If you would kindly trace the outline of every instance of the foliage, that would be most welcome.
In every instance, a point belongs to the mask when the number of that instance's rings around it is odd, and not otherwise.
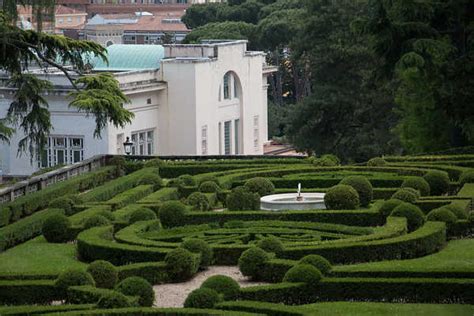
[[[466,219],[468,218],[468,214],[467,210],[456,204],[452,204],[454,203],[450,204],[443,207],[446,208],[452,212],[458,219]]]
[[[470,170],[462,173],[459,180],[461,185],[463,185],[466,183],[474,183],[474,170]]]
[[[266,252],[273,253],[277,255],[283,251],[284,247],[282,241],[278,238],[273,236],[271,237],[267,237],[259,241],[257,244],[258,247],[266,251]]]
[[[303,263],[299,263],[293,267],[288,270],[283,279],[283,282],[290,282],[299,283],[299,282],[307,284],[308,286],[315,287],[319,282],[322,278],[322,274],[315,266],[308,264]]]
[[[238,265],[241,272],[244,276],[248,276],[254,279],[258,279],[262,272],[262,268],[265,263],[270,259],[271,259],[271,255],[262,249],[255,247],[251,247],[242,253],[238,261]]]
[[[177,180],[178,185],[190,186],[194,186],[196,185],[196,181],[192,176],[187,174],[183,174],[178,177]]]
[[[125,295],[130,296],[139,296],[139,306],[152,306],[155,300],[155,296],[153,288],[151,284],[146,280],[140,277],[128,277],[120,282],[116,287],[115,290]]]
[[[136,222],[139,221],[153,220],[157,219],[156,213],[151,210],[151,209],[143,207],[141,207],[133,212],[130,216],[129,223],[131,224]]]
[[[430,186],[429,184],[424,178],[420,177],[410,177],[403,181],[401,188],[402,187],[403,188],[410,187],[408,188],[413,188],[419,191],[421,195],[422,196],[426,196],[430,195]]]
[[[366,177],[362,176],[350,176],[343,179],[339,184],[348,185],[354,188],[357,192],[359,196],[360,204],[363,207],[367,207],[373,199],[373,189],[372,184],[368,181]]]
[[[98,214],[96,214],[87,218],[84,222],[84,229],[88,229],[94,227],[102,226],[106,226],[110,224],[110,220],[103,216]]]
[[[267,195],[269,195],[273,193],[275,188],[273,184],[269,179],[260,177],[256,177],[248,180],[245,182],[244,187],[249,191],[253,193],[258,193],[261,197]]]
[[[440,208],[434,209],[429,212],[425,218],[429,221],[439,221],[444,222],[448,225],[454,224],[457,220],[457,219],[456,215],[451,212],[448,208],[442,207]]]
[[[410,203],[415,203],[417,199],[417,195],[413,192],[407,189],[407,188],[403,188],[398,190],[392,195],[391,199],[395,199]]]
[[[213,290],[222,295],[224,300],[233,300],[237,298],[240,290],[240,286],[238,282],[228,276],[222,275],[215,275],[208,278],[202,283],[201,288],[208,288]]]
[[[152,159],[145,161],[144,166],[146,168],[150,167],[154,167],[158,168],[162,167],[166,165],[166,162],[159,158],[156,158]]]
[[[165,258],[166,268],[167,273],[171,281],[175,282],[184,281],[190,278],[197,272],[199,265],[200,260],[199,256],[194,255],[190,251],[183,248],[177,248],[167,253]]]
[[[246,187],[237,187],[232,190],[232,192],[227,195],[226,200],[226,204],[227,208],[231,211],[256,210],[260,209],[260,197],[258,193],[253,193],[248,191]]]
[[[189,294],[184,303],[184,308],[212,308],[221,301],[219,294],[214,290],[210,288],[205,287],[203,288],[199,288],[194,290]]]
[[[204,269],[211,265],[213,261],[213,250],[208,243],[201,239],[196,238],[192,239],[186,239],[181,245],[181,247],[193,253],[196,253],[200,255],[200,261],[199,265],[201,269]]]
[[[367,163],[367,166],[372,167],[378,167],[385,166],[387,163],[383,158],[379,157],[373,157],[375,158],[371,158]]]
[[[49,242],[56,243],[60,243],[68,241],[71,237],[71,230],[70,232],[71,223],[69,219],[64,215],[60,214],[56,214],[49,217],[43,222],[42,232],[45,238]]]
[[[211,206],[209,200],[206,195],[200,192],[194,192],[189,195],[187,199],[187,204],[191,205],[192,206],[192,210],[199,211],[207,211],[211,209]]]
[[[413,231],[421,227],[425,221],[425,216],[421,210],[416,206],[405,202],[394,208],[390,216],[406,217],[407,223],[408,231]]]
[[[330,188],[326,193],[324,197],[324,201],[327,209],[342,210],[346,209],[348,210],[353,209],[357,209],[359,206],[359,196],[356,190],[351,186],[343,184],[339,184]]]
[[[159,218],[161,223],[163,227],[167,228],[179,226],[184,225],[185,219],[186,210],[186,206],[180,202],[176,201],[166,201],[160,206],[159,213]]]
[[[72,199],[68,197],[60,197],[53,200],[49,203],[48,207],[51,208],[63,209],[66,215],[72,215],[74,203]]]
[[[64,290],[71,286],[86,285],[90,285],[94,286],[95,284],[94,280],[89,273],[82,270],[76,269],[71,269],[61,273],[55,281],[55,285],[59,288]]]
[[[431,170],[424,175],[424,178],[428,183],[430,187],[431,191],[431,195],[442,195],[448,192],[450,182],[449,177],[447,173],[443,171],[433,170]]]
[[[129,307],[130,305],[129,301],[125,295],[119,292],[115,291],[111,292],[103,295],[102,296],[97,303],[97,307],[101,309],[107,309],[122,308]]]
[[[379,211],[380,214],[385,218],[390,215],[394,208],[395,208],[401,204],[403,203],[403,201],[398,199],[391,198],[391,199],[384,201],[384,203],[380,206]]]
[[[219,191],[220,189],[219,185],[216,182],[212,181],[203,181],[199,186],[199,191],[205,193],[215,193]]]
[[[162,180],[159,175],[152,173],[148,173],[150,174],[144,174],[140,179],[138,183],[138,184],[143,185],[153,185],[154,190],[158,190],[162,185]]]
[[[319,270],[323,275],[327,274],[331,271],[332,267],[330,262],[326,259],[323,257],[319,255],[308,255],[300,259],[299,264],[308,264],[313,266]]]
[[[118,273],[116,267],[109,262],[104,260],[98,260],[93,262],[88,266],[87,271],[91,275],[95,282],[95,285],[100,288],[106,288],[113,289],[118,280]]]

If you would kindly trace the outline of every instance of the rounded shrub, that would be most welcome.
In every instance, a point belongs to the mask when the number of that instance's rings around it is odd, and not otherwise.
[[[456,204],[451,204],[444,206],[444,207],[448,209],[459,219],[468,219],[468,214],[467,210],[460,206]]]
[[[324,199],[325,204],[327,209],[336,210],[344,210],[357,209],[360,203],[358,194],[356,190],[352,187],[348,185],[340,184],[330,188],[326,193]]]
[[[115,220],[115,216],[112,211],[108,210],[101,210],[95,214],[100,215],[104,217],[110,221],[114,221]]]
[[[313,255],[308,255],[300,259],[299,263],[302,264],[308,264],[313,266],[319,270],[322,274],[327,274],[332,268],[331,264],[328,260],[323,257],[319,255],[311,254]]]
[[[261,248],[267,252],[278,254],[282,252],[284,248],[283,244],[279,238],[273,236],[271,237],[267,237],[261,240],[257,243],[257,247]]]
[[[83,270],[77,269],[71,269],[63,272],[59,275],[55,282],[55,285],[62,290],[66,290],[68,287],[72,286],[89,285],[94,286],[95,284],[93,277],[87,272]]]
[[[177,248],[167,253],[165,257],[166,270],[169,277],[171,281],[177,282],[186,280],[190,278],[197,272],[199,265],[199,260],[196,258],[198,257],[188,250],[183,248]]]
[[[200,192],[194,192],[188,196],[187,200],[187,204],[189,204],[192,208],[192,210],[199,211],[207,211],[211,209],[210,203],[209,200],[206,195]]]
[[[421,196],[421,194],[419,190],[409,187],[406,187],[401,189],[406,190],[414,194],[418,200]]]
[[[240,289],[240,286],[237,281],[228,276],[220,275],[215,275],[210,277],[202,283],[201,288],[208,288],[213,290],[222,295],[223,295],[224,300],[232,300],[238,297]]]
[[[130,303],[125,295],[119,292],[115,291],[107,293],[106,293],[100,297],[100,298],[97,304],[97,307],[101,309],[106,309],[121,308],[130,307]]]
[[[219,191],[220,189],[219,185],[216,182],[212,181],[204,181],[206,182],[202,182],[199,187],[199,191],[205,193],[214,193]]]
[[[141,207],[132,212],[129,219],[129,223],[131,224],[139,221],[156,220],[157,218],[156,214],[151,209],[143,207]]]
[[[305,283],[310,286],[316,286],[322,278],[322,274],[317,268],[312,265],[308,264],[297,264],[288,270],[283,278],[283,282],[301,283]]]
[[[71,198],[67,197],[60,197],[55,199],[54,199],[49,203],[48,207],[51,208],[55,208],[64,210],[65,214],[70,216],[73,212],[73,208],[74,202]]]
[[[448,208],[444,207],[439,207],[441,208],[434,209],[429,212],[426,217],[427,221],[437,221],[444,222],[448,225],[454,224],[457,220],[457,219],[456,215],[451,212]]]
[[[393,198],[383,202],[383,203],[379,209],[379,213],[385,218],[389,216],[393,210],[395,208],[401,204],[403,203],[403,201],[398,199],[393,199]]]
[[[463,185],[467,183],[474,183],[474,170],[470,170],[468,171],[464,171],[461,175],[459,179],[461,185]]]
[[[387,163],[383,158],[379,157],[373,157],[375,158],[371,158],[367,163],[367,166],[374,167],[378,167],[385,166]]]
[[[184,308],[197,308],[210,309],[214,307],[214,306],[221,301],[221,297],[215,290],[208,288],[198,288],[190,293],[186,299],[184,303]]]
[[[190,175],[186,174],[182,175],[181,175],[176,179],[179,181],[177,181],[179,185],[190,186],[196,186],[196,182],[194,178]]]
[[[314,156],[309,158],[309,162],[316,166],[321,167],[327,167],[336,166],[340,164],[340,161],[338,157],[334,155],[330,154],[325,154],[318,158],[319,157]]]
[[[391,199],[397,199],[406,202],[411,203],[415,203],[417,199],[417,195],[411,190],[408,188],[401,188],[403,189],[399,189],[392,195]]]
[[[160,176],[154,173],[148,173],[146,174],[145,174],[139,179],[138,184],[143,185],[152,185],[155,190],[160,188],[161,186],[162,188],[162,180]]]
[[[364,207],[369,205],[373,198],[373,189],[372,185],[369,180],[365,177],[361,176],[350,176],[343,179],[340,184],[344,185],[348,185],[354,188],[357,192],[359,196],[360,205]]]
[[[167,201],[163,203],[159,209],[159,218],[161,223],[163,227],[168,228],[172,227],[181,226],[185,224],[186,206],[178,201]]]
[[[139,300],[138,302],[140,306],[152,307],[155,297],[154,291],[152,285],[146,280],[140,277],[132,276],[134,277],[129,277],[121,281],[116,287],[116,291],[128,296],[138,296]]]
[[[198,184],[201,185],[202,183],[210,181],[215,183],[219,185],[219,181],[217,177],[213,175],[206,175],[202,177],[199,177]]]
[[[149,167],[158,167],[158,168],[163,166],[166,165],[166,162],[161,159],[157,158],[153,158],[155,159],[148,160],[144,163],[144,167],[148,168]]]
[[[431,170],[425,174],[423,178],[427,181],[430,187],[431,193],[431,195],[437,196],[438,195],[442,195],[448,192],[449,188],[450,181],[447,172],[436,170]]]
[[[407,220],[407,225],[408,231],[413,231],[417,229],[423,225],[425,221],[425,216],[421,210],[416,206],[412,204],[405,202],[396,207],[392,212],[390,216],[401,217],[405,217]]]
[[[421,196],[429,196],[430,194],[430,188],[429,184],[424,178],[420,177],[410,177],[406,179],[405,179],[400,187],[405,188],[412,188],[420,192]]]
[[[114,288],[118,280],[118,274],[117,270],[115,266],[109,262],[104,260],[98,260],[93,262],[88,266],[87,271],[93,278],[97,287],[102,288],[110,288],[108,289]]]
[[[213,258],[213,251],[209,244],[203,240],[196,238],[191,239],[187,239],[182,242],[181,247],[191,252],[200,254],[200,259],[199,268],[205,268],[212,264]]]
[[[96,215],[98,214],[88,217],[84,222],[84,229],[88,229],[94,227],[102,226],[106,226],[110,224],[110,222],[108,219],[101,215]]]
[[[254,279],[258,279],[264,265],[267,261],[271,259],[271,255],[262,249],[257,247],[251,247],[242,253],[238,261],[238,266],[243,275],[250,277]]]
[[[45,238],[49,242],[56,243],[60,243],[68,241],[71,237],[71,222],[67,216],[60,214],[56,214],[58,215],[53,215],[47,218],[44,222],[42,228],[42,232]]]
[[[260,210],[260,197],[258,193],[253,193],[249,191],[244,187],[240,186],[235,188],[227,195],[226,200],[226,205],[228,210],[232,211],[255,210]]]
[[[274,192],[275,188],[272,182],[268,179],[261,177],[257,177],[250,179],[245,182],[244,187],[248,189],[248,191],[252,192],[253,193],[258,193],[260,197],[271,194]]]

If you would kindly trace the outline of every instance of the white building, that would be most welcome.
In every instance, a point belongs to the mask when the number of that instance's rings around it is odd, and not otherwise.
[[[0,144],[1,169],[4,175],[27,175],[42,167],[73,163],[100,154],[123,154],[123,144],[127,136],[134,142],[132,155],[248,155],[263,154],[263,146],[267,139],[267,76],[276,69],[265,64],[265,55],[261,52],[250,52],[246,50],[246,41],[221,41],[198,45],[113,45],[109,47],[109,66],[97,61],[93,71],[113,71],[123,91],[132,101],[124,106],[135,114],[134,121],[123,129],[118,129],[111,125],[103,130],[101,139],[94,138],[95,119],[68,107],[70,101],[67,96],[72,87],[61,73],[40,74],[54,83],[56,89],[47,98],[54,128],[49,138],[48,147],[41,160],[31,163],[28,154],[17,157],[18,141],[24,136],[18,132],[12,139],[9,145],[4,143]],[[0,87],[0,118],[5,116],[13,92]]]

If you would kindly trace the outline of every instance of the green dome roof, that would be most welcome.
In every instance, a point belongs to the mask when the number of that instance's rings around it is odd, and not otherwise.
[[[128,71],[148,69],[159,69],[161,59],[164,58],[164,47],[160,45],[128,45],[116,44],[107,47],[108,65],[99,58],[95,58],[91,63],[93,67],[94,71]]]

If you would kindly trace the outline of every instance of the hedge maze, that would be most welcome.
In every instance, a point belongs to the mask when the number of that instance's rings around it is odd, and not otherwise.
[[[155,159],[144,161],[112,157],[107,166],[91,173],[83,174],[0,205],[0,303],[0,315],[60,314],[67,315],[324,315],[394,314],[392,313],[473,315],[474,311],[474,241],[473,237],[474,155],[438,155],[376,158],[360,165],[339,165],[338,160],[330,156],[320,159],[308,158],[194,160],[166,161]],[[212,276],[186,298],[183,308],[160,308],[151,285],[186,281],[212,265],[238,266],[242,274],[251,280],[266,283],[243,288],[228,276]],[[299,182],[305,192],[324,192],[327,209],[302,211],[259,211],[259,200],[262,195],[295,192]]]

